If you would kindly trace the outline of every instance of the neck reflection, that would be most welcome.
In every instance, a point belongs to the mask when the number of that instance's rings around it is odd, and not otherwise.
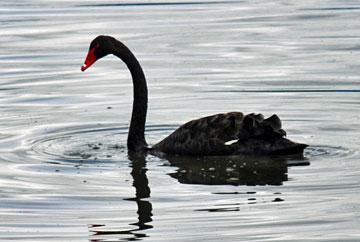
[[[106,225],[96,225],[94,224],[90,226],[96,238],[89,240],[92,242],[105,241],[103,236],[112,235],[123,235],[117,240],[122,241],[135,241],[148,236],[142,231],[153,228],[153,226],[149,224],[152,220],[152,204],[148,201],[143,199],[150,198],[151,191],[149,185],[148,179],[146,173],[147,172],[146,165],[146,160],[144,155],[131,153],[129,151],[128,156],[129,160],[131,161],[129,167],[131,167],[131,175],[133,179],[133,184],[132,184],[135,189],[135,197],[130,198],[126,198],[123,200],[131,201],[135,201],[137,205],[138,220],[134,223],[128,224],[137,227],[137,228],[126,230],[101,230],[100,226],[101,227],[106,227]]]
[[[129,154],[129,158],[132,162],[131,161],[130,167],[132,168],[131,175],[133,178],[133,185],[135,188],[135,197],[127,200],[132,200],[136,202],[138,208],[137,212],[138,216],[138,222],[131,224],[138,226],[138,229],[134,231],[144,230],[152,228],[154,226],[146,224],[152,221],[152,204],[148,201],[142,199],[149,198],[151,193],[148,180],[146,173],[147,172],[145,156],[140,154]]]

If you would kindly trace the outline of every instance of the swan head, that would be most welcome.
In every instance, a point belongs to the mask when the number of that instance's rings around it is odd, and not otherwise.
[[[101,35],[97,37],[90,43],[90,45],[89,50],[84,63],[81,68],[81,71],[84,71],[92,65],[93,63],[107,55],[110,54],[114,53],[116,50],[115,45],[116,41],[114,37]]]

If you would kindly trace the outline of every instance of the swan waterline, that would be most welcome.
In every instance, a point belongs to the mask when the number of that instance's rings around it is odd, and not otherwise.
[[[253,113],[245,115],[240,112],[233,112],[217,114],[190,121],[181,126],[166,138],[151,147],[148,146],[145,137],[145,127],[148,99],[148,91],[145,76],[141,66],[134,54],[121,42],[113,37],[101,35],[97,37],[91,42],[87,56],[81,70],[84,71],[92,65],[96,61],[107,55],[112,54],[121,59],[127,66],[131,74],[133,83],[133,106],[127,142],[128,150],[132,152],[145,152],[149,151],[170,154],[196,156],[251,155],[282,155],[301,154],[308,145],[291,141],[285,137],[286,133],[281,127],[281,122],[277,115],[273,115],[266,120],[262,114],[255,114]]]

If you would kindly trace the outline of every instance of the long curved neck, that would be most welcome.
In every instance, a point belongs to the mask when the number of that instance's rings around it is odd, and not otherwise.
[[[133,106],[131,119],[127,143],[128,149],[134,151],[139,151],[144,149],[147,145],[144,134],[145,130],[145,126],[148,100],[147,87],[145,76],[143,71],[138,61],[134,55],[125,45],[120,42],[115,42],[116,50],[113,54],[123,60],[129,69],[132,76],[133,84]]]

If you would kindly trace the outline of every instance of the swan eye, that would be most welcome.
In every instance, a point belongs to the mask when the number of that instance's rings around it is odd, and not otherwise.
[[[95,55],[97,59],[99,59],[105,56],[106,55],[104,51],[100,48],[99,49],[99,45],[98,45],[94,47],[94,55]]]

